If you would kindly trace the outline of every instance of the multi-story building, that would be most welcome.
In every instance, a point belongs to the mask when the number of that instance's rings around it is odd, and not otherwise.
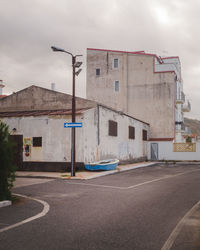
[[[101,103],[150,123],[150,138],[153,140],[173,140],[177,142],[183,141],[185,133],[183,112],[187,112],[191,109],[189,101],[185,101],[185,96],[183,92],[183,83],[181,75],[181,65],[179,57],[172,57],[162,58],[154,54],[146,53],[144,51],[134,52],[115,51],[111,50],[93,49],[87,49],[87,98]]]

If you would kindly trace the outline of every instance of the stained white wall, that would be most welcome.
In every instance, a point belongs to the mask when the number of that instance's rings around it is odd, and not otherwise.
[[[13,133],[11,129],[16,128],[16,132],[14,134],[18,134],[23,135],[23,138],[42,137],[42,147],[35,147],[31,146],[30,156],[26,157],[24,151],[23,156],[23,161],[40,161],[63,162],[67,162],[71,161],[71,128],[64,128],[64,122],[71,122],[71,116],[41,116],[39,117],[25,117],[5,118],[1,120],[10,126],[9,127],[12,135]],[[81,144],[77,142],[76,151],[76,157],[77,161],[83,161],[84,154],[83,153],[83,148]],[[76,135],[77,141],[82,139],[82,129],[77,127],[76,131]],[[77,117],[77,122],[82,120],[82,116]]]
[[[99,108],[99,112],[100,132],[99,130],[100,138],[100,143],[98,147],[98,155],[100,159],[118,158],[121,161],[130,161],[134,159],[147,156],[147,142],[142,140],[142,131],[143,129],[147,130],[149,135],[149,126],[146,124],[137,120],[122,114],[117,113],[101,106]],[[116,121],[118,125],[118,136],[108,136],[108,121],[111,120]],[[135,139],[129,139],[129,126],[135,127]]]
[[[75,121],[84,123],[82,128],[76,128],[76,162],[92,162],[105,159],[116,158],[122,161],[132,161],[137,158],[147,157],[147,141],[143,141],[142,136],[142,130],[145,129],[149,132],[149,125],[125,115],[102,106],[98,106],[98,107],[90,109],[77,116]],[[42,137],[42,147],[33,147],[31,144],[30,155],[27,157],[23,151],[23,161],[30,161],[61,162],[71,162],[71,128],[64,128],[64,122],[71,122],[71,116],[61,116],[57,115],[55,116],[19,117],[2,119],[5,123],[9,125],[11,134],[13,134],[12,129],[16,128],[15,134],[23,135],[24,138]],[[109,119],[118,122],[118,137],[108,135],[108,125]],[[135,139],[133,140],[128,138],[129,126],[135,126]]]
[[[196,152],[173,152],[173,141],[159,142],[154,141],[156,142],[150,141],[148,147],[148,159],[151,160],[151,143],[158,143],[158,160],[168,160],[187,161],[199,161],[200,159],[200,142],[197,142],[196,145]]]

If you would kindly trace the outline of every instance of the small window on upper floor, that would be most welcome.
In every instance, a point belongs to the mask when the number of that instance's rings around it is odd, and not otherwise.
[[[96,71],[96,76],[100,76],[100,68],[97,68]]]
[[[120,85],[119,87],[120,83],[119,85],[119,80],[116,80],[114,83],[115,92],[119,92],[119,91]]]
[[[119,62],[118,58],[115,58],[113,64],[113,65],[115,69],[119,67]]]

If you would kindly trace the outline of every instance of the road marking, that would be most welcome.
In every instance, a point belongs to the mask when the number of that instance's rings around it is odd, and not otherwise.
[[[112,189],[128,189],[125,187],[119,187],[115,186],[103,185],[93,184],[87,183],[73,182],[67,182],[67,184],[78,185],[92,186],[97,187],[114,188]]]
[[[189,217],[198,209],[200,208],[200,201],[194,205],[185,215],[179,222],[174,229],[167,240],[163,246],[161,250],[167,250],[171,249],[171,248],[180,232],[181,232],[182,229],[185,224],[185,223],[188,218]]]
[[[196,171],[200,171],[200,169],[196,169],[198,170],[193,170],[182,173],[179,173],[171,176],[167,176],[160,178],[159,178],[152,180],[137,184],[127,187],[110,186],[108,185],[93,184],[89,183],[72,182],[67,182],[68,184],[77,185],[82,185],[89,186],[100,187],[116,189],[125,190],[134,188],[144,185],[155,182],[162,180],[171,178],[175,177],[189,173],[196,172]]]
[[[13,193],[14,195],[23,197],[24,198],[30,199],[38,202],[42,204],[44,207],[42,211],[43,212],[41,212],[36,215],[22,221],[12,225],[5,227],[1,229],[0,228],[0,233],[11,229],[22,225],[34,220],[42,217],[46,215],[49,211],[50,207],[48,203],[44,201],[34,198],[29,197],[24,195]]]

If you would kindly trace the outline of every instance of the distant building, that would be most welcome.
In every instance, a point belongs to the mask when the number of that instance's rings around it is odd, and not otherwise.
[[[190,102],[185,100],[185,96],[183,92],[183,83],[181,75],[181,64],[178,57],[161,58],[154,54],[148,54],[143,51],[135,52],[129,52],[108,50],[96,49],[87,49],[87,98],[101,103],[150,123],[150,140],[170,140],[180,142],[185,141],[184,137],[187,133],[184,124],[184,117],[183,112],[189,112],[191,108]]]
[[[3,80],[0,80],[0,98],[6,97],[6,95],[3,95],[3,88],[6,86],[3,84]]]
[[[71,122],[71,106],[72,96],[54,91],[35,86],[27,88],[8,96],[0,100],[0,119],[8,125],[13,139],[16,143],[15,152],[15,162],[20,170],[31,170],[54,171],[60,170],[65,171],[71,169],[71,128],[64,128],[64,122]],[[100,104],[96,102],[76,97],[76,122],[82,122],[83,128],[76,128],[76,159],[78,169],[83,168],[83,163],[115,158],[119,159],[121,163],[128,162],[143,161],[147,159],[147,141],[149,137],[149,124],[133,117]]]

